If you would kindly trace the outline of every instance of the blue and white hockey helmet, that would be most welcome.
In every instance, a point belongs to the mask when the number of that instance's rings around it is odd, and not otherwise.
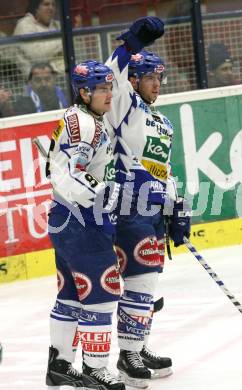
[[[114,75],[112,70],[107,66],[101,63],[94,60],[88,60],[83,62],[76,65],[72,73],[72,86],[75,97],[79,95],[79,90],[82,88],[86,88],[93,91],[98,84],[113,82],[114,80]]]
[[[164,61],[158,56],[154,53],[143,50],[143,51],[133,55],[132,56],[129,62],[129,66],[128,71],[129,77],[134,76],[141,78],[140,77],[146,74],[156,72],[154,73],[158,73],[161,75],[161,79],[163,84],[166,84],[167,77],[166,74],[166,70]]]

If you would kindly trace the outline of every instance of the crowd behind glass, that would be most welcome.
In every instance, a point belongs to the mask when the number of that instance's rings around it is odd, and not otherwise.
[[[14,25],[10,28],[11,21],[7,14],[0,19],[0,68],[0,117],[5,117],[52,110],[66,107],[71,103],[67,91],[64,70],[63,50],[61,39],[51,39],[33,40],[16,44],[1,44],[6,37],[60,31],[61,27],[58,15],[58,1],[52,0],[25,0],[26,6],[21,17],[17,19]],[[190,91],[197,88],[195,77],[193,51],[192,53],[191,23],[186,21],[182,26],[180,18],[189,16],[191,7],[191,1],[174,0],[169,2],[159,2],[170,4],[160,12],[165,14],[156,16],[179,18],[167,30],[167,40],[159,53],[167,64],[168,86],[163,87],[161,93]],[[233,53],[234,49],[228,40],[229,32],[222,40],[213,30],[208,36],[207,42],[205,37],[208,86],[210,88],[240,84],[240,51],[234,59]],[[87,10],[81,8],[81,1],[71,0],[73,28],[82,28],[84,19],[88,24],[88,18],[83,16]],[[211,10],[216,12],[216,5],[224,3],[215,1],[209,2],[203,0],[201,9],[203,14]],[[81,45],[82,56],[94,56],[95,46],[90,50],[92,43],[89,39],[84,49]],[[90,17],[90,25],[106,22],[104,14],[102,21],[96,14]],[[236,18],[238,34],[241,38],[242,18]],[[146,12],[151,15],[156,13],[148,0]],[[115,13],[110,13],[110,23],[115,23]],[[234,10],[224,1],[225,11]],[[128,15],[123,22],[130,22]],[[132,17],[144,16],[138,13]],[[206,32],[211,28],[207,23]],[[189,34],[190,46],[186,38]],[[102,1],[104,5],[108,6],[108,2]],[[236,0],[233,4],[237,11]],[[242,48],[242,37],[241,44],[236,46]],[[217,8],[218,12],[224,9]],[[210,3],[210,9],[207,8]]]

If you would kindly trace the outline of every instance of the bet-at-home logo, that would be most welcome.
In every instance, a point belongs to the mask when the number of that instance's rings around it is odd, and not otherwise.
[[[164,142],[170,139],[168,138],[170,137],[162,137],[160,138],[148,136],[147,139],[148,139],[144,150],[143,157],[149,158],[153,160],[156,160],[160,162],[165,163],[168,159],[169,152],[169,148],[167,146]]]
[[[104,180],[109,181],[114,181],[115,179],[115,171],[114,162],[113,160],[108,164],[106,165],[105,169]]]
[[[223,141],[223,136],[220,132],[216,131],[210,134],[198,150],[197,148],[196,141],[194,119],[191,105],[187,104],[183,104],[180,108],[180,113],[182,137],[184,152],[187,183],[187,190],[191,195],[195,195],[200,191],[199,171],[203,172],[218,187],[226,191],[233,189],[235,185],[242,182],[242,130],[239,130],[232,141],[229,149],[228,150],[231,168],[230,167],[231,172],[227,174],[223,172],[221,168],[212,161],[211,158]]]

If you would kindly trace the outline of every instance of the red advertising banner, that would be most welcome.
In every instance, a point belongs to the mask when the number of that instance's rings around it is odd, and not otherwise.
[[[50,138],[52,132],[56,126],[61,113],[57,111],[54,116],[55,120],[46,120],[47,115],[40,115],[39,123],[30,124],[31,120],[30,116],[26,119],[27,124],[21,124],[25,121],[22,118],[19,126],[17,123],[17,118],[15,127],[6,127],[0,130],[0,257],[10,256],[50,248],[51,246],[47,233],[47,218],[48,210],[51,200],[51,187],[45,176],[45,161],[36,148],[32,143],[33,138],[38,137],[47,150],[49,146]],[[45,119],[45,122],[41,122],[41,119]],[[13,120],[9,123],[15,124]]]

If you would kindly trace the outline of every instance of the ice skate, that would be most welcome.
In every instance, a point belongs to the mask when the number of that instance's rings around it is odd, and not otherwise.
[[[141,357],[144,365],[151,370],[151,377],[154,378],[160,378],[168,376],[172,374],[172,361],[170,358],[166,357],[162,357],[157,355],[153,352],[149,350],[145,345],[140,353]]]
[[[149,388],[149,381],[151,378],[151,373],[149,369],[144,365],[139,352],[130,351],[124,350],[120,350],[119,358],[117,363],[117,367],[119,371],[119,377],[124,381],[126,385],[138,388],[145,389]]]
[[[83,363],[83,380],[84,384],[86,387],[99,390],[99,389],[104,390],[125,390],[125,384],[121,381],[113,376],[105,367],[101,368],[92,368]]]
[[[61,390],[60,386],[71,386],[77,389],[88,390],[83,386],[82,374],[73,368],[71,363],[65,360],[57,358],[59,353],[57,349],[51,346],[49,350],[49,356],[48,367],[46,377],[46,384],[48,389]]]

